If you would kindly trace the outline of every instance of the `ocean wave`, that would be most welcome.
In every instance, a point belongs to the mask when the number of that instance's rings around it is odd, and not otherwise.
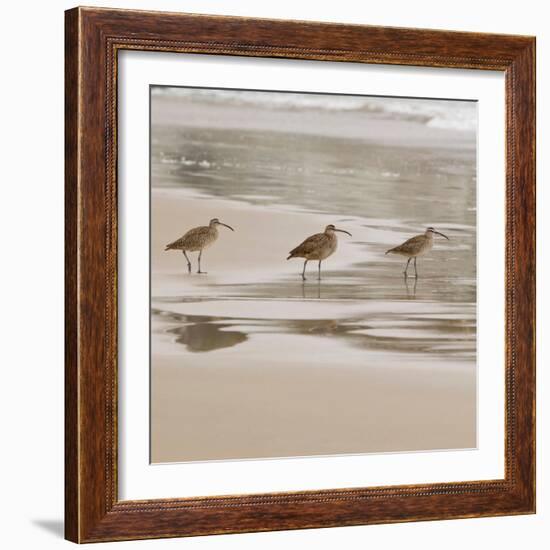
[[[477,127],[477,102],[446,99],[403,98],[328,94],[265,91],[231,90],[194,88],[152,87],[152,96],[176,97],[195,102],[267,108],[273,110],[315,110],[349,112],[355,111],[368,113],[383,118],[416,122],[434,128],[464,131],[475,131]]]

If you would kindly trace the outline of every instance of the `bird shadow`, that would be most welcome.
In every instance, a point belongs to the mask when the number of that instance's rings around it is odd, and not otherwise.
[[[58,538],[64,538],[64,521],[60,519],[32,519],[32,524],[51,534]]]

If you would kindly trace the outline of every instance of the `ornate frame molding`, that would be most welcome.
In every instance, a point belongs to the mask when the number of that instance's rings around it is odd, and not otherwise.
[[[76,8],[66,12],[66,502],[66,538],[76,542],[86,542],[242,532],[533,513],[535,509],[535,41],[533,37],[332,24],[88,8]],[[329,490],[242,496],[206,497],[119,502],[117,487],[117,172],[117,52],[125,49],[190,53],[289,58],[504,71],[506,83],[506,471],[505,479],[458,483]]]

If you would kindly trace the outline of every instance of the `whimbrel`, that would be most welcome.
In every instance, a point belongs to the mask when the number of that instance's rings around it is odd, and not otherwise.
[[[437,231],[432,227],[428,227],[424,233],[413,237],[409,239],[400,245],[386,251],[386,254],[391,253],[400,255],[408,258],[405,269],[404,274],[407,278],[407,272],[410,260],[414,258],[415,277],[418,277],[417,268],[417,257],[421,255],[425,254],[431,250],[433,246],[433,235],[436,234],[441,236],[448,240],[449,240],[447,236]]]
[[[318,260],[318,279],[321,280],[321,262],[334,253],[337,247],[337,238],[335,234],[336,231],[345,233],[351,236],[349,232],[341,229],[337,229],[333,224],[326,225],[325,232],[312,235],[305,240],[297,247],[290,251],[287,260],[296,257],[305,258],[302,274],[302,280],[306,280],[305,274],[306,266],[309,260]]]
[[[203,250],[215,242],[218,237],[217,225],[222,225],[233,231],[235,229],[224,223],[220,222],[218,218],[212,218],[207,226],[202,226],[196,227],[188,231],[180,238],[166,246],[165,251],[170,250],[181,250],[186,258],[189,274],[192,267],[187,252],[199,251],[198,260],[198,268],[197,273],[205,274],[206,272],[201,271],[201,258]]]

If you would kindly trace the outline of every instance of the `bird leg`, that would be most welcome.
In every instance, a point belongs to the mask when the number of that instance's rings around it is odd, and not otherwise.
[[[417,267],[417,259],[418,258],[414,257],[414,262],[415,274],[415,278],[418,278]]]
[[[183,253],[186,259],[188,268],[188,273],[191,273],[192,268],[191,263],[187,255],[185,250],[182,250]]]
[[[200,250],[198,258],[198,269],[197,273],[200,274],[205,274],[208,272],[205,272],[201,271],[201,262],[202,250]]]
[[[318,280],[321,280],[321,260],[319,260],[318,267]]]
[[[410,261],[413,258],[409,257],[407,262],[406,267],[404,271],[404,276],[406,277],[408,276],[407,272]]]
[[[302,275],[302,279],[305,281],[306,279],[305,274],[306,266],[308,262],[307,258],[304,263]]]

